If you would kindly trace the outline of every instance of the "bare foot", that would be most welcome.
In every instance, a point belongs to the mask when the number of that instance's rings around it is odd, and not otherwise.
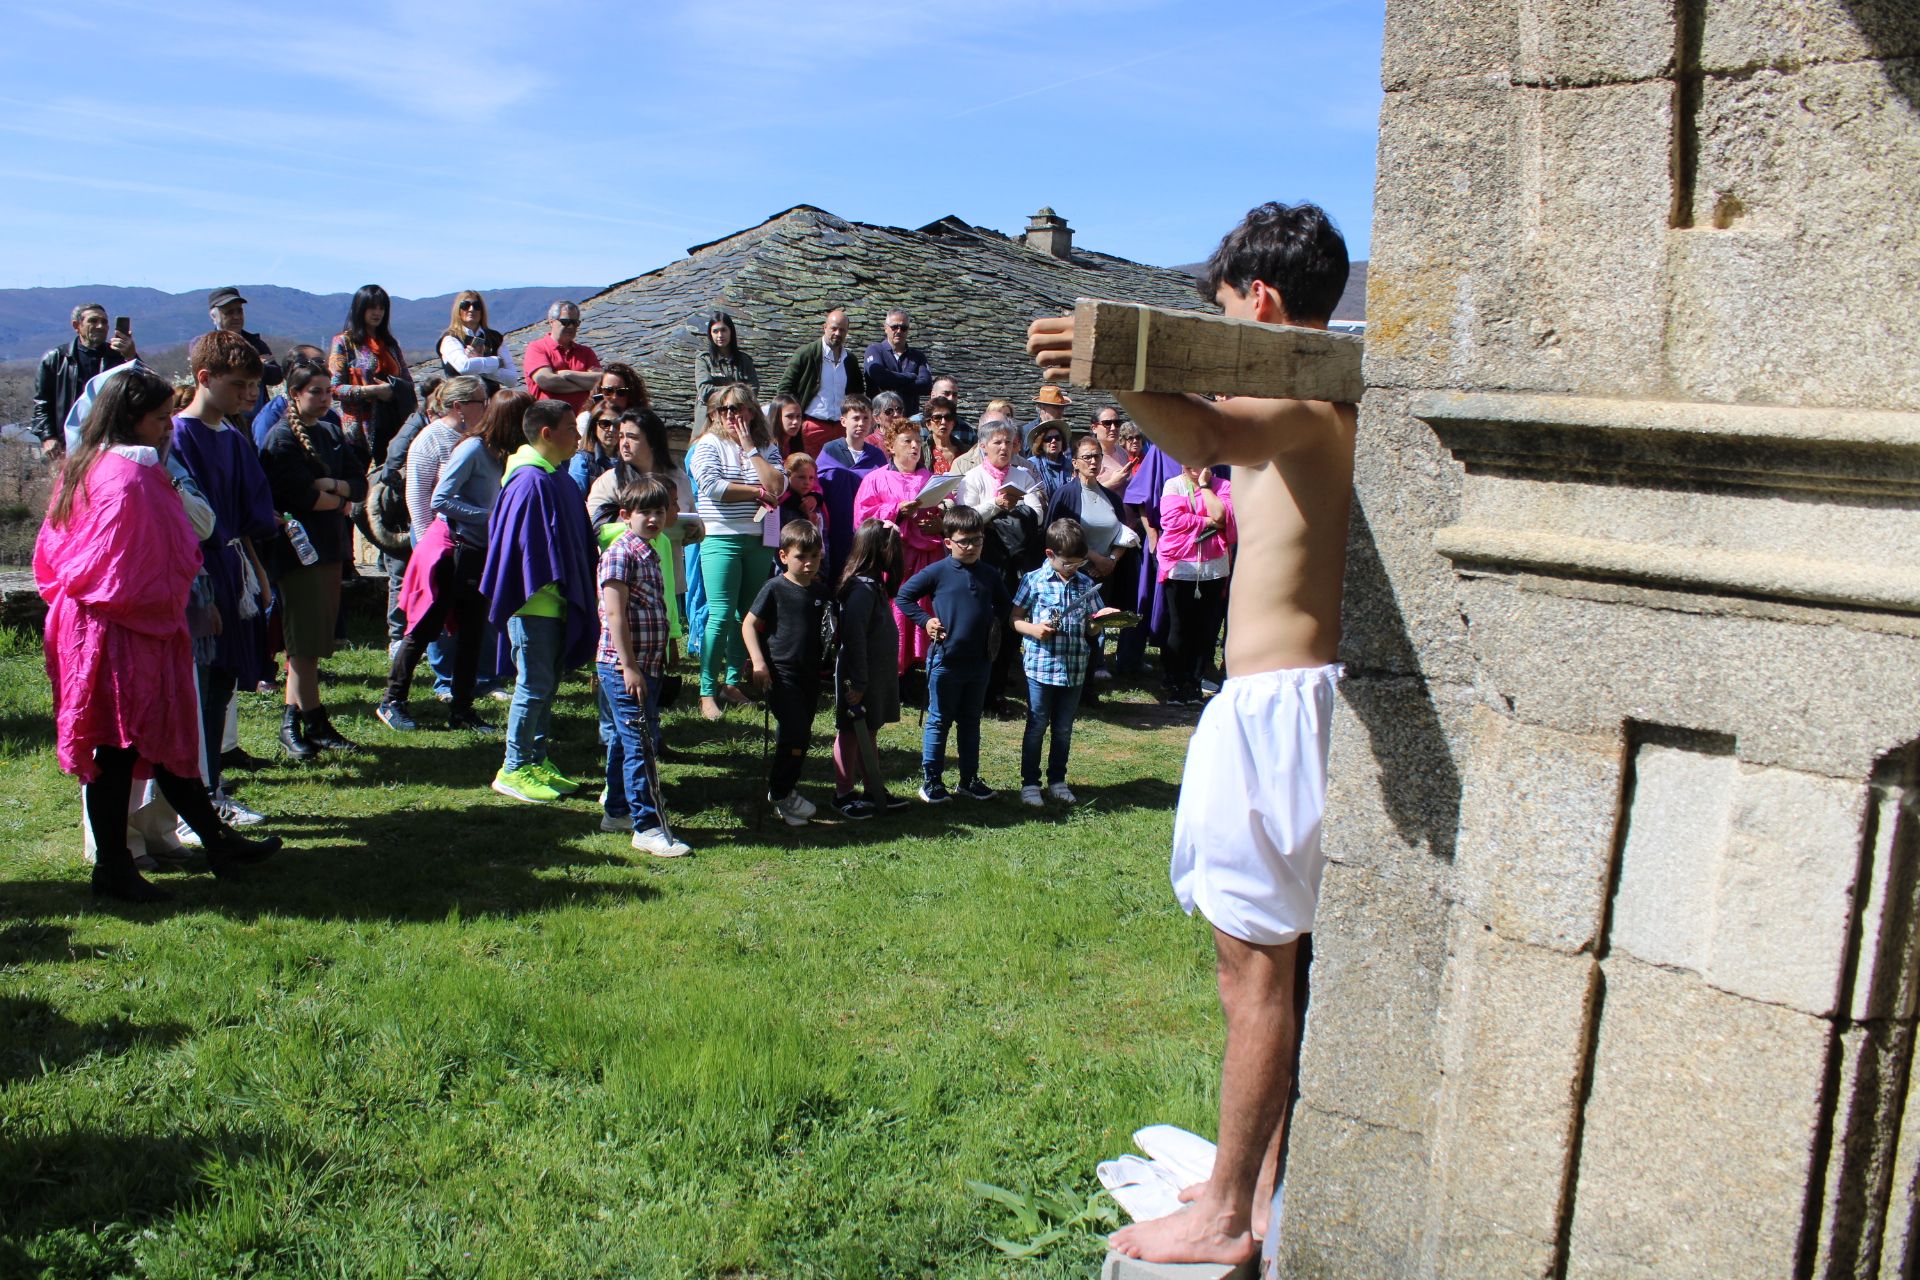
[[[1255,1192],[1251,1214],[1251,1228],[1253,1236],[1260,1241],[1265,1239],[1272,1207],[1273,1191],[1269,1174],[1263,1170]],[[1182,1189],[1176,1194],[1179,1202],[1185,1204],[1193,1203],[1204,1195],[1210,1185],[1208,1181],[1200,1181]]]
[[[1243,1263],[1257,1256],[1260,1242],[1245,1228],[1234,1234],[1224,1218],[1192,1207],[1164,1217],[1130,1225],[1109,1237],[1109,1247],[1126,1256],[1152,1262],[1194,1262]]]
[[[701,713],[704,719],[711,721],[721,720],[725,714],[724,710],[712,696],[701,696]]]

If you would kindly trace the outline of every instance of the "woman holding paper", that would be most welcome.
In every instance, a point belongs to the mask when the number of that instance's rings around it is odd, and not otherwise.
[[[934,476],[921,462],[921,440],[917,427],[902,420],[886,442],[889,464],[865,475],[854,501],[853,522],[856,529],[870,517],[897,527],[900,534],[903,564],[901,580],[938,561],[945,553],[940,526],[942,494],[934,491],[928,503],[921,500]],[[897,668],[901,676],[926,658],[929,643],[923,629],[909,624],[895,607],[898,631]],[[938,487],[942,491],[951,486],[943,480]]]

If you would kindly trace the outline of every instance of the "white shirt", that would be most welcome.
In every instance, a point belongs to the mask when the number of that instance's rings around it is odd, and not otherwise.
[[[966,472],[955,494],[955,501],[973,507],[990,521],[999,511],[997,497],[1000,489],[1007,480],[1022,479],[1029,487],[1019,501],[1044,520],[1045,508],[1044,487],[1031,470],[1016,460],[1010,463],[1004,480],[995,481],[984,464],[976,466]]]
[[[804,410],[806,416],[826,421],[839,421],[842,403],[846,394],[847,380],[845,364],[849,353],[844,346],[838,360],[833,356],[832,348],[822,339],[821,387],[814,398]]]
[[[452,334],[448,334],[440,341],[439,352],[443,361],[461,375],[488,376],[501,383],[517,383],[520,378],[508,346],[504,343],[496,356],[471,356],[466,353],[464,344]]]

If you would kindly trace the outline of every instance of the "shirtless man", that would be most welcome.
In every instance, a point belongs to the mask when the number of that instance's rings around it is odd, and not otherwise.
[[[1184,1194],[1185,1210],[1117,1231],[1109,1242],[1121,1254],[1157,1262],[1244,1262],[1259,1253],[1280,1164],[1305,987],[1295,996],[1302,937],[1310,935],[1324,861],[1319,842],[1334,691],[1356,427],[1355,406],[1328,402],[1117,393],[1125,412],[1161,448],[1184,465],[1230,465],[1240,540],[1229,611],[1226,683],[1207,708],[1191,742],[1175,823],[1171,874],[1177,899],[1190,914],[1197,909],[1213,924],[1220,995],[1227,1022],[1217,1155],[1211,1179]],[[1255,209],[1222,242],[1206,266],[1200,288],[1232,318],[1324,328],[1345,285],[1349,263],[1343,240],[1319,207],[1267,204]],[[1027,345],[1049,378],[1065,379],[1072,354],[1073,319],[1037,319]]]

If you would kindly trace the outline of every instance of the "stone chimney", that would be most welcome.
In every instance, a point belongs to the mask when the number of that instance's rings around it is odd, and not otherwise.
[[[1050,207],[1043,206],[1031,217],[1023,242],[1033,250],[1064,260],[1071,260],[1072,231],[1065,220],[1056,215]]]

